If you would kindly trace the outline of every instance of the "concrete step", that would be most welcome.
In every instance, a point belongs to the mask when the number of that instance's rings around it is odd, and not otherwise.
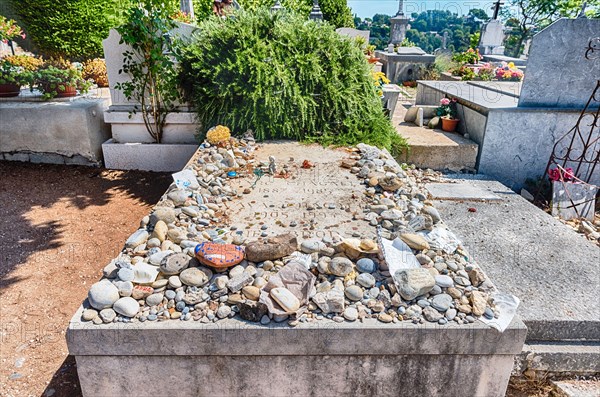
[[[553,397],[596,397],[600,396],[600,380],[596,379],[590,379],[586,380],[570,380],[552,381],[554,388],[553,393]]]
[[[551,375],[592,375],[600,373],[600,343],[596,342],[591,342],[587,343],[583,342],[542,342],[538,343],[532,342],[528,342],[524,345],[522,354],[517,359],[516,368],[518,372],[533,371]]]
[[[399,134],[408,140],[410,147],[410,151],[403,157],[398,160],[405,162],[412,163],[421,168],[431,168],[435,170],[451,170],[455,171],[475,169],[478,151],[478,145],[474,142],[461,136],[459,133],[451,133],[420,127],[412,123],[400,122],[395,116],[394,123]]]

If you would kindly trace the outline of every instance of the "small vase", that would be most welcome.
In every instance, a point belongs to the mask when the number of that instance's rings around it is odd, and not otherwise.
[[[0,84],[0,97],[15,97],[19,95],[20,93],[20,85],[14,84]]]
[[[453,119],[443,118],[441,119],[442,123],[442,130],[448,132],[455,132],[457,127],[460,120],[458,119]]]
[[[57,93],[55,97],[57,98],[74,97],[77,95],[77,87],[63,84],[62,83],[57,85],[62,86],[63,86],[65,90],[61,90],[58,88],[52,89],[49,84],[44,84],[42,87],[43,92],[47,92],[46,93],[54,91]]]

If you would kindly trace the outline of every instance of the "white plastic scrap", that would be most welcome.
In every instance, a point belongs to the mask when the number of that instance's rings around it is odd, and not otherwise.
[[[179,189],[184,189],[188,188],[194,190],[198,189],[200,187],[198,183],[195,175],[192,169],[185,169],[176,173],[172,174],[172,176],[176,185]]]
[[[406,269],[417,268],[422,268],[418,260],[408,245],[398,238],[390,240],[382,238],[380,233],[378,233],[378,242],[382,256],[388,266],[390,274],[394,276],[397,271]]]
[[[520,302],[519,298],[513,295],[499,292],[495,292],[491,297],[499,313],[498,318],[487,319],[483,316],[479,318],[484,323],[502,332],[508,327],[515,315]]]
[[[440,249],[449,254],[453,254],[461,243],[454,233],[443,227],[437,226],[430,232],[423,234],[428,241],[432,249],[436,250]]]

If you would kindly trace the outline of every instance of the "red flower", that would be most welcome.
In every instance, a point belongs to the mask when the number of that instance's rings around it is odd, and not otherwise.
[[[560,180],[560,173],[558,169],[549,169],[548,173],[549,177],[550,180],[554,182]]]

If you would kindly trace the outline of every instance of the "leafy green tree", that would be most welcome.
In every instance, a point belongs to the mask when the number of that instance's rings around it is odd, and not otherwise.
[[[518,57],[521,55],[525,41],[533,36],[533,34],[542,29],[561,17],[577,17],[582,9],[584,0],[509,0],[509,7],[505,7],[503,13],[512,27],[506,47],[511,56]],[[587,1],[588,7],[586,14],[593,16],[600,8],[600,0],[592,0]]]
[[[102,40],[108,36],[109,29],[120,24],[119,8],[125,4],[130,0],[35,0],[27,1],[11,0],[14,9],[24,23],[24,29],[41,54],[48,56],[64,57],[76,60],[83,60],[103,56]]]
[[[342,27],[351,27],[355,26],[351,10],[347,5],[345,0],[320,0],[319,4],[325,20],[332,24],[337,28]],[[313,5],[313,0],[281,0],[281,3],[284,8],[297,12],[307,18]],[[240,4],[245,10],[254,11],[262,7],[271,8],[274,4],[276,0],[239,0]]]
[[[483,21],[488,21],[490,18],[485,10],[481,9],[471,9],[468,15]]]

